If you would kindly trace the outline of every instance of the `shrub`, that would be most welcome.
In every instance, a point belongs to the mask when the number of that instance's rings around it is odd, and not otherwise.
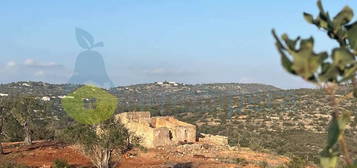
[[[287,165],[288,168],[305,168],[308,164],[306,163],[308,162],[303,159],[298,157],[293,157],[293,158]]]
[[[53,161],[52,167],[55,168],[70,168],[71,167],[66,160],[58,159],[57,159]]]
[[[12,162],[7,162],[5,163],[0,165],[0,168],[29,168],[27,166],[19,164]]]
[[[87,155],[95,166],[99,168],[107,168],[113,166],[112,159],[112,155],[115,149],[116,153],[121,153],[134,145],[132,143],[129,139],[134,139],[136,138],[131,138],[130,134],[126,128],[122,124],[115,122],[112,118],[98,125],[92,126],[93,125],[77,124],[72,126],[65,130],[62,138],[66,143],[76,144],[80,146],[83,153]]]

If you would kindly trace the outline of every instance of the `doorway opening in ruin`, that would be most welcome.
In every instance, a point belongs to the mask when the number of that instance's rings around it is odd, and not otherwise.
[[[172,132],[170,130],[169,132],[169,139],[172,140],[173,138]]]

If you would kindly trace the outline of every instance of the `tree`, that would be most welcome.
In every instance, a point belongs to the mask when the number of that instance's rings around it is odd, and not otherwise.
[[[333,109],[332,116],[328,130],[327,144],[320,156],[320,162],[323,168],[336,168],[340,151],[343,155],[344,160],[348,167],[357,167],[357,164],[353,162],[349,153],[345,140],[345,130],[350,121],[351,112],[348,109],[338,106],[339,101],[344,101],[341,99],[337,99],[335,94],[339,84],[344,83],[352,84],[354,96],[357,97],[357,82],[355,78],[357,67],[356,55],[357,57],[357,22],[350,23],[353,17],[353,10],[347,6],[340,11],[334,18],[330,17],[329,13],[325,11],[320,0],[316,3],[319,9],[319,15],[315,18],[310,14],[306,13],[302,14],[307,22],[316,26],[339,44],[339,47],[334,48],[331,53],[323,52],[318,53],[314,52],[314,40],[312,37],[305,39],[298,37],[295,39],[290,39],[287,34],[283,34],[280,39],[276,34],[274,30],[272,31],[273,35],[276,40],[276,47],[281,56],[281,63],[285,70],[294,75],[296,75],[325,89],[326,93],[330,94],[330,105]]]
[[[115,150],[120,153],[128,148],[130,141],[129,142],[130,135],[128,131],[124,126],[116,122],[112,119],[110,119],[98,125],[76,124],[66,129],[64,133],[64,140],[69,143],[79,145],[84,154],[86,154],[97,168],[107,168],[116,166],[111,163],[113,151]]]
[[[1,142],[2,144],[2,140],[4,137],[4,133],[3,129],[5,121],[8,117],[10,112],[11,106],[11,101],[6,97],[0,97],[0,154],[4,154],[3,149]]]
[[[42,118],[44,116],[45,104],[35,97],[31,96],[18,96],[14,98],[14,104],[11,110],[12,114],[19,124],[23,127],[25,135],[24,136],[24,143],[28,145],[32,145],[32,135],[33,131],[32,128],[34,123],[36,119]]]
[[[62,105],[67,114],[77,121],[79,123],[68,128],[64,133],[64,140],[70,143],[79,145],[84,153],[89,157],[94,165],[98,168],[108,168],[114,166],[111,164],[112,154],[115,149],[120,152],[129,146],[130,139],[129,132],[125,127],[113,119],[113,114],[116,109],[118,102],[116,97],[108,93],[104,90],[93,86],[84,86],[69,94],[72,98],[67,98],[62,100]],[[88,100],[94,100],[89,102]]]

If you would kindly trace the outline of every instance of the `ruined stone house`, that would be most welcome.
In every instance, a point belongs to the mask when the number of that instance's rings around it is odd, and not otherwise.
[[[192,143],[196,141],[196,126],[191,124],[186,123],[178,120],[173,117],[165,116],[167,117],[151,117],[150,112],[125,112],[127,113],[122,113],[115,116],[115,119],[123,124],[132,132],[142,139],[141,145],[147,148],[154,148],[160,146],[164,146],[177,144],[181,142]]]

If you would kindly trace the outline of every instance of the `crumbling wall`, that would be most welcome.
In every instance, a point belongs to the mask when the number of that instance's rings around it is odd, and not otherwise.
[[[141,141],[141,145],[147,148],[152,148],[156,147],[154,143],[155,135],[154,136],[155,129],[141,123],[126,123],[128,124],[124,124],[129,131],[133,133],[137,136],[140,137]]]
[[[219,145],[224,146],[228,145],[228,137],[225,136],[215,135],[200,133],[201,137],[199,138],[199,142],[202,143],[215,145]]]
[[[169,129],[164,127],[160,128],[155,128],[154,131],[153,146],[157,147],[158,146],[164,146],[173,145],[172,136],[172,135]]]
[[[127,128],[137,136],[141,137],[141,145],[148,148],[153,148],[158,146],[162,146],[173,145],[177,144],[180,142],[196,142],[196,126],[186,123],[182,122],[178,120],[173,117],[155,117],[151,118],[150,112],[125,112],[127,113],[122,113],[115,116],[116,120],[121,122]]]
[[[172,117],[153,117],[151,121],[151,125],[156,128],[160,128],[164,127],[168,128],[171,132],[172,136],[172,140],[174,143],[183,142],[195,142],[196,140],[196,126],[194,126],[194,125],[182,122]]]
[[[116,120],[121,122],[129,131],[133,133],[141,139],[141,145],[148,148],[152,148],[156,146],[153,144],[154,140],[154,128],[150,127],[150,112],[128,112],[126,113],[122,113],[115,116]]]
[[[174,141],[179,142],[190,142],[192,143],[196,141],[196,129],[195,127],[179,126],[174,129]]]
[[[120,120],[121,123],[125,124],[130,122],[131,123],[140,123],[145,125],[149,125],[151,121],[151,116],[150,112],[127,112],[125,113],[121,113],[115,116],[116,119]]]

